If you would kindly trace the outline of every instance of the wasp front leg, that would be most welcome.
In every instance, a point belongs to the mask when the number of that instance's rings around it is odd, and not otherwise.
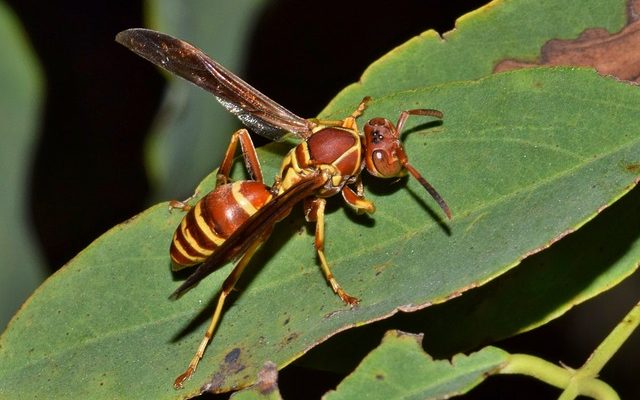
[[[371,214],[375,212],[375,207],[374,203],[368,200],[364,196],[364,190],[362,182],[359,175],[355,184],[356,188],[355,192],[351,187],[345,185],[342,190],[341,193],[346,203],[351,207],[359,214],[365,213]]]
[[[323,197],[305,200],[304,207],[306,220],[310,222],[316,222],[315,241],[315,246],[321,265],[322,270],[326,278],[333,290],[341,299],[345,303],[352,306],[358,304],[359,300],[355,297],[351,296],[342,288],[333,275],[327,262],[324,252],[324,216],[326,201]]]
[[[330,127],[335,126],[352,129],[356,126],[355,120],[363,113],[366,108],[368,103],[372,99],[368,96],[363,98],[356,109],[352,113],[350,116],[342,120],[334,120],[310,119],[313,122],[317,124]]]

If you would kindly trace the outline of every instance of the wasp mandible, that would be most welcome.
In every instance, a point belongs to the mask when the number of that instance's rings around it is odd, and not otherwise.
[[[341,120],[304,119],[296,115],[263,94],[189,43],[155,31],[144,29],[129,29],[118,34],[115,40],[140,56],[212,93],[225,108],[234,114],[252,131],[272,140],[281,140],[290,134],[302,141],[286,155],[273,185],[265,185],[258,157],[247,129],[241,129],[234,133],[218,172],[216,187],[193,206],[180,205],[187,213],[174,234],[170,250],[174,270],[199,265],[195,272],[184,281],[171,296],[177,298],[222,265],[237,260],[235,267],[223,283],[210,325],[187,369],[173,383],[177,389],[193,374],[218,323],[226,299],[254,254],[270,235],[276,223],[289,215],[294,205],[302,202],[306,221],[315,222],[315,246],[322,271],[333,290],[345,304],[355,306],[359,300],[346,292],[334,278],[324,253],[324,221],[326,198],[340,193],[346,204],[359,213],[373,213],[376,207],[365,196],[360,174],[365,168],[371,175],[382,178],[395,178],[409,173],[420,182],[450,219],[451,211],[443,199],[410,163],[400,140],[400,134],[408,117],[413,115],[443,118],[441,111],[430,109],[414,109],[401,112],[396,125],[384,118],[372,118],[364,125],[363,134],[358,131],[356,120],[365,110],[369,98],[364,98],[351,115]],[[229,175],[238,143],[251,180],[231,182]]]

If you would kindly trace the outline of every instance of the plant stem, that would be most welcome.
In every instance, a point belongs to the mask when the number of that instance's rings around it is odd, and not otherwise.
[[[586,362],[580,369],[576,375],[595,377],[609,360],[618,350],[640,323],[640,303],[637,303],[631,310],[595,350]]]
[[[637,303],[631,310],[594,351],[590,357],[580,369],[576,370],[561,367],[534,356],[523,354],[517,354],[511,355],[508,364],[499,372],[505,374],[522,374],[534,377],[549,384],[564,390],[558,400],[571,400],[580,395],[588,396],[596,399],[609,400],[616,400],[620,397],[608,384],[596,378],[599,372],[640,324],[640,303]]]
[[[572,375],[570,371],[540,358],[525,354],[512,354],[509,358],[509,363],[499,372],[502,374],[522,374],[530,376],[559,388],[566,388],[570,382]]]
[[[601,398],[590,392],[587,383],[593,380],[605,365],[618,350],[640,323],[640,303],[637,303],[631,310],[594,351],[585,363],[574,375],[570,383],[560,397],[559,400],[567,400],[575,398],[579,394],[589,395],[595,398]]]
[[[575,383],[575,372],[561,367],[537,357],[525,354],[514,354],[509,357],[509,363],[498,373],[505,374],[521,374],[530,376],[561,389],[572,389],[570,390],[565,390],[561,396],[561,400],[566,400],[575,398],[580,394],[603,400],[619,400],[619,396],[609,385],[602,381],[594,378],[588,378],[580,381],[578,386]]]

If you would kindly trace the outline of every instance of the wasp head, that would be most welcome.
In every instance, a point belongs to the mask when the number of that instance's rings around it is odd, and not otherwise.
[[[386,118],[373,118],[364,125],[364,157],[366,170],[375,177],[390,178],[404,176],[408,172],[421,183],[421,184],[436,201],[450,219],[452,214],[446,203],[436,190],[422,176],[409,162],[407,155],[400,140],[400,133],[409,115],[421,115],[442,118],[442,113],[436,110],[426,109],[416,109],[402,112],[396,126]]]

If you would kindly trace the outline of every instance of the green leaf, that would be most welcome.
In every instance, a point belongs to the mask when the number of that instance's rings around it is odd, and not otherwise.
[[[248,274],[244,276],[194,377],[180,396],[198,393],[202,385],[213,391],[227,391],[251,384],[265,360],[272,360],[281,368],[318,343],[342,330],[388,316],[400,310],[415,310],[445,300],[504,273],[524,257],[542,249],[590,219],[637,184],[640,142],[636,120],[640,104],[638,88],[579,69],[531,69],[496,75],[474,82],[461,82],[407,91],[375,100],[364,116],[394,116],[401,110],[423,105],[443,110],[447,119],[442,124],[411,118],[406,146],[411,161],[437,187],[454,211],[454,220],[443,224],[436,206],[415,180],[386,183],[367,179],[367,194],[379,208],[373,218],[353,215],[349,210],[329,210],[326,251],[336,277],[350,293],[363,299],[359,307],[350,310],[329,290],[317,266],[310,235],[298,231],[304,225],[299,210],[279,224],[273,237],[255,257]],[[50,279],[31,298],[0,339],[0,396],[17,395],[28,399],[45,392],[50,396],[106,398],[120,397],[171,398],[177,395],[170,384],[185,367],[203,334],[216,292],[231,266],[224,267],[176,302],[165,299],[177,285],[169,271],[168,245],[182,213],[169,213],[164,203],[107,232]],[[274,174],[286,144],[273,144],[260,153],[268,177]]]
[[[428,311],[421,315],[419,327],[429,326],[429,349],[433,348],[439,354],[449,354],[453,351],[468,349],[532,329],[558,317],[573,307],[613,287],[636,271],[640,265],[640,206],[640,187],[634,190],[585,226],[545,251],[527,259],[517,268],[492,282],[459,298]],[[476,332],[473,336],[460,334],[469,330]],[[465,315],[464,319],[452,317],[455,315]]]
[[[147,160],[154,190],[152,197],[156,201],[192,194],[193,186],[221,160],[229,137],[218,132],[231,132],[239,126],[237,119],[218,104],[212,95],[171,74],[166,73],[169,80],[163,104],[147,146]],[[231,70],[240,73],[240,67],[251,31],[250,27],[265,2],[261,0],[216,1],[204,0],[182,2],[155,0],[149,2],[150,26],[155,29],[190,42],[202,49]]]
[[[406,330],[428,332],[428,351],[437,355],[451,354],[531,329],[561,315],[572,307],[612,287],[635,271],[640,261],[640,238],[637,228],[640,218],[636,205],[639,194],[635,194],[587,228],[571,236],[567,244],[556,245],[543,254],[525,260],[522,266],[487,285],[445,304],[423,310],[416,314],[398,316],[378,324],[341,335],[305,359],[305,363],[333,370],[344,371],[358,361],[356,357],[371,348],[384,331],[396,327]],[[603,27],[610,32],[618,32],[626,22],[627,2],[621,1],[571,3],[554,1],[527,2],[523,1],[495,1],[459,19],[455,30],[445,33],[442,39],[433,31],[428,31],[393,50],[369,67],[359,82],[343,90],[322,113],[330,116],[339,115],[334,109],[340,107],[346,108],[366,95],[383,95],[403,89],[489,75],[499,61],[509,58],[533,61],[540,56],[540,47],[549,39],[561,38],[574,39],[588,27]],[[468,330],[473,330],[477,335],[467,335]]]
[[[0,218],[3,227],[0,231],[0,252],[2,259],[0,270],[0,329],[4,329],[5,325],[21,304],[46,276],[32,230],[29,224],[27,183],[31,161],[31,154],[38,128],[42,97],[42,78],[36,58],[16,17],[4,3],[0,3],[0,55],[0,108],[0,186],[2,193],[0,197]]]
[[[450,360],[435,360],[423,351],[421,345],[422,335],[412,335],[396,331],[389,331],[384,337],[382,343],[367,356],[353,373],[342,381],[335,390],[325,395],[323,399],[332,400],[364,398],[371,399],[445,399],[468,392],[492,374],[498,371],[508,360],[509,354],[495,347],[488,347],[467,356],[458,354]]]
[[[477,79],[491,74],[495,65],[504,59],[535,60],[539,57],[542,45],[552,39],[575,39],[587,28],[600,27],[612,32],[618,32],[627,22],[627,2],[623,0],[587,0],[576,2],[553,0],[528,1],[524,0],[496,0],[475,11],[464,15],[456,21],[456,28],[441,37],[436,31],[429,30],[396,48],[369,66],[359,81],[345,88],[323,111],[321,115],[332,115],[338,110],[350,107],[365,96],[380,97],[400,91],[453,81]]]
[[[573,307],[611,288],[636,271],[640,263],[640,206],[640,188],[636,186],[632,191],[580,229],[544,251],[527,258],[519,266],[494,280],[459,297],[414,313],[398,315],[380,322],[342,333],[312,350],[300,361],[311,367],[339,372],[347,372],[354,368],[365,354],[378,343],[380,337],[388,330],[394,328],[409,332],[425,332],[425,349],[435,357],[446,357],[532,329],[558,317]]]

